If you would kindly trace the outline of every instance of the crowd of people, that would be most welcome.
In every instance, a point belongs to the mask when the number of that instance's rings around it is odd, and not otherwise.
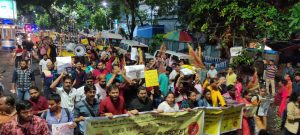
[[[127,54],[120,54],[116,48],[111,46],[102,51],[96,50],[93,43],[88,45],[87,55],[83,58],[75,57],[72,62],[72,67],[60,74],[57,73],[57,65],[55,61],[55,55],[50,55],[44,47],[49,46],[49,39],[44,39],[39,47],[40,62],[39,63],[42,80],[42,88],[36,87],[35,77],[30,65],[28,65],[28,59],[21,58],[23,55],[20,50],[26,47],[19,46],[16,51],[16,68],[12,76],[12,92],[17,94],[16,98],[10,95],[1,95],[0,102],[0,135],[25,135],[32,134],[47,135],[51,134],[52,124],[66,123],[70,122],[69,128],[74,128],[75,134],[84,134],[85,130],[84,120],[88,117],[94,117],[105,116],[111,118],[115,115],[126,114],[135,115],[145,111],[154,111],[158,113],[175,112],[175,111],[184,110],[188,111],[197,107],[214,107],[229,108],[237,104],[243,104],[246,106],[256,106],[258,111],[261,102],[270,98],[273,99],[278,108],[278,115],[282,120],[282,128],[286,135],[300,134],[299,121],[300,115],[299,111],[300,95],[300,73],[293,70],[292,64],[288,63],[278,84],[275,78],[278,70],[273,60],[269,60],[265,69],[266,73],[265,77],[266,87],[262,86],[256,71],[247,79],[240,77],[235,71],[234,67],[229,67],[225,72],[217,71],[214,64],[211,65],[204,78],[198,73],[206,69],[196,70],[191,74],[187,75],[180,71],[191,63],[184,60],[171,60],[165,56],[163,52],[154,59],[134,61],[130,60],[130,52]],[[242,130],[234,131],[234,134],[252,135],[256,133],[267,134],[267,116],[256,113],[243,113]],[[145,64],[145,70],[157,69],[159,86],[149,87],[145,87],[145,79],[141,78],[135,79],[130,79],[126,74],[124,66],[136,65]],[[30,47],[27,51],[32,51]]]

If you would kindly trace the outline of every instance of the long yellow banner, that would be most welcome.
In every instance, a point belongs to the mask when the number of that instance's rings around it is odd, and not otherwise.
[[[115,118],[109,119],[105,117],[90,118],[85,121],[86,127],[86,134],[89,135],[204,135],[216,135],[227,132],[239,129],[241,128],[242,114],[242,105],[237,107],[233,107],[226,109],[220,109],[200,108],[187,112],[188,111],[183,111],[171,113],[161,113],[161,114],[150,112],[152,113],[146,113],[133,116],[123,115],[115,116]]]

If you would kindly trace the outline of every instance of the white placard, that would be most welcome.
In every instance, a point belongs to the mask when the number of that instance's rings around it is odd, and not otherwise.
[[[257,115],[260,116],[267,116],[267,113],[271,103],[274,101],[272,100],[263,98],[262,100],[261,98],[261,102],[259,106]]]
[[[195,74],[195,72],[187,68],[184,68],[179,71],[181,72],[185,75],[190,75]]]
[[[230,51],[231,56],[238,56],[238,53],[242,51],[243,47],[232,47],[231,46]]]
[[[138,55],[138,51],[137,48],[133,47],[132,46],[131,53],[131,60],[137,61],[136,60],[136,56]]]
[[[72,67],[72,61],[71,57],[56,57],[57,67],[57,73],[59,74],[65,71],[66,71],[67,66],[68,67]]]
[[[67,122],[69,123],[56,124],[52,124],[52,135],[74,135],[74,130],[73,128],[69,128],[69,125],[73,124],[72,123],[72,122]]]
[[[144,78],[144,73],[145,65],[136,65],[132,66],[125,66],[126,74],[127,77],[131,79]]]

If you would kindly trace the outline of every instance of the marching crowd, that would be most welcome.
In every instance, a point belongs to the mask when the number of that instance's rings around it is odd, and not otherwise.
[[[0,135],[47,135],[51,134],[52,124],[66,123],[71,122],[68,128],[74,128],[75,134],[84,134],[85,130],[84,120],[88,117],[94,117],[105,116],[111,118],[115,115],[125,114],[136,115],[140,112],[149,111],[156,111],[157,113],[172,112],[180,110],[190,110],[196,107],[214,107],[229,108],[237,104],[245,104],[245,107],[254,106],[258,108],[252,113],[243,113],[242,129],[231,134],[253,135],[253,134],[266,132],[267,128],[267,115],[258,115],[257,111],[263,101],[271,98],[278,107],[278,115],[282,120],[282,128],[285,135],[289,135],[300,134],[299,122],[300,120],[300,112],[299,108],[300,98],[300,73],[295,71],[290,63],[284,68],[282,78],[277,85],[275,77],[278,70],[273,60],[269,60],[265,69],[266,73],[265,77],[266,87],[263,87],[260,82],[260,78],[254,68],[252,75],[246,79],[239,76],[233,67],[230,67],[224,72],[217,71],[213,63],[203,77],[200,73],[205,71],[194,70],[193,74],[186,75],[180,71],[190,64],[188,61],[169,58],[163,52],[154,59],[146,60],[138,59],[135,61],[130,60],[130,52],[127,54],[119,54],[117,49],[111,46],[102,51],[96,50],[93,42],[89,43],[86,58],[72,58],[72,68],[60,74],[57,73],[57,65],[55,61],[55,54],[51,53],[46,47],[52,46],[48,40],[44,39],[39,47],[40,62],[39,63],[42,80],[42,88],[36,87],[35,77],[32,69],[27,60],[22,57],[22,49],[26,49],[30,52],[34,48],[30,47],[19,46],[16,51],[16,68],[13,74],[12,81],[12,88],[11,92],[18,94],[16,99],[10,95],[5,95],[1,94],[0,103]],[[145,70],[157,70],[159,86],[149,87],[145,87],[145,79],[140,78],[136,79],[130,79],[126,74],[124,66],[136,65],[145,64]],[[248,111],[244,108],[244,112]]]

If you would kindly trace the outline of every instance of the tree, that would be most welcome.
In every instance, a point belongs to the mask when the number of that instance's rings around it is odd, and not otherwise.
[[[188,23],[188,28],[193,31],[199,31],[204,32],[210,35],[210,40],[220,44],[224,50],[223,57],[229,57],[229,49],[237,39],[242,40],[244,44],[253,40],[265,37],[270,38],[274,40],[285,40],[290,38],[289,30],[285,28],[288,24],[288,14],[265,1],[255,0],[234,0],[230,1],[218,0],[211,1],[207,0],[199,0],[191,5],[187,5],[184,7],[192,6],[185,14],[188,16],[184,19],[180,19]],[[193,0],[189,1],[193,3]]]
[[[102,9],[104,8],[100,8],[98,9],[97,9],[95,13],[92,15],[91,16],[91,24],[92,28],[97,28],[95,29],[100,30],[109,29],[108,15],[107,17],[107,15],[111,13],[107,10]]]

